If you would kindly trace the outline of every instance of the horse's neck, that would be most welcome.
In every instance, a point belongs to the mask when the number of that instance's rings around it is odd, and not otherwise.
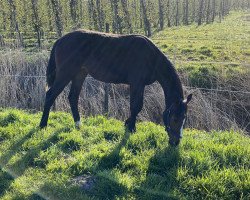
[[[167,110],[173,103],[174,103],[182,99],[183,101],[183,91],[181,83],[179,77],[171,63],[166,58],[159,68],[158,67],[159,76],[158,80],[162,87],[164,92],[165,98],[165,102]]]

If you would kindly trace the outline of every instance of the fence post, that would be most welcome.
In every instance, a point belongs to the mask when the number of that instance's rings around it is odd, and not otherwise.
[[[110,87],[109,83],[105,83],[104,90],[105,93],[104,96],[105,94],[104,99],[104,113],[108,115],[109,109],[109,87]],[[106,33],[109,33],[109,23],[106,23]]]

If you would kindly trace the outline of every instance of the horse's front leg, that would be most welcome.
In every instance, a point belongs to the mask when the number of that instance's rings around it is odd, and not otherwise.
[[[143,106],[143,100],[144,90],[145,86],[139,85],[134,84],[130,85],[130,117],[125,121],[125,125],[131,133],[136,131],[135,122],[136,124],[136,118],[138,114],[141,110]]]

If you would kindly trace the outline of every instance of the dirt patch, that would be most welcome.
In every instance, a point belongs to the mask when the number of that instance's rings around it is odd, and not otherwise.
[[[83,190],[87,191],[91,190],[94,186],[96,181],[95,177],[91,175],[84,175],[76,177],[71,180],[72,184],[78,186]]]

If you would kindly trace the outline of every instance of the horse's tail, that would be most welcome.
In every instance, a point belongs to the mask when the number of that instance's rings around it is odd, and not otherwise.
[[[55,50],[57,42],[56,42],[53,47],[51,52],[47,68],[46,74],[47,84],[49,88],[53,85],[56,75],[56,67],[55,54]]]

